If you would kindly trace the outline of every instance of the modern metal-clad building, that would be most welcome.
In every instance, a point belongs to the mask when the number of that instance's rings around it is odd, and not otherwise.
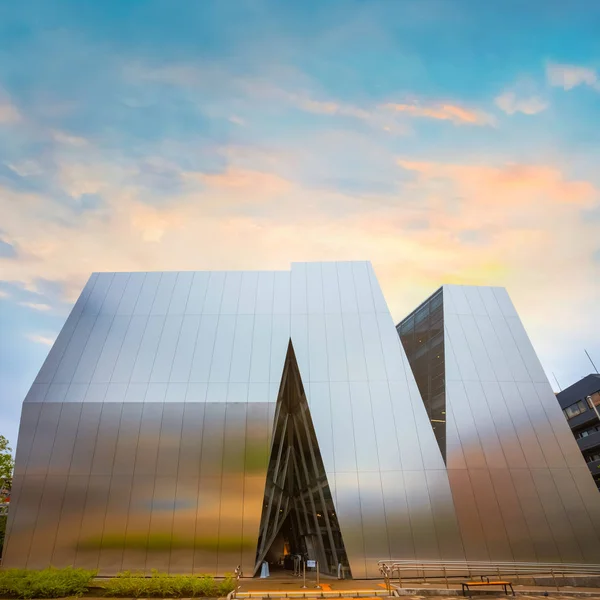
[[[72,565],[98,569],[103,574],[132,570],[225,574],[240,564],[246,576],[254,574],[263,562],[299,554],[319,561],[322,572],[336,573],[340,563],[356,578],[379,576],[377,561],[385,558],[599,561],[600,517],[594,485],[506,292],[500,289],[445,287],[398,326],[400,338],[369,262],[294,263],[290,271],[241,272],[96,273],[91,276],[26,397],[23,407],[3,566],[31,568]]]
[[[446,466],[466,557],[470,560],[556,562],[586,563],[600,561],[600,504],[595,487],[525,330],[504,288],[445,285],[400,323],[397,328],[420,390]]]

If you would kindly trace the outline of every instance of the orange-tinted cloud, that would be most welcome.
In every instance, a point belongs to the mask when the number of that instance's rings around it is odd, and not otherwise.
[[[385,105],[385,108],[414,117],[428,118],[438,120],[448,120],[456,124],[489,125],[493,124],[493,118],[485,113],[456,105],[443,103],[429,106],[425,106],[417,104],[402,104],[390,103]]]
[[[509,164],[498,167],[427,162],[418,162],[401,159],[397,163],[405,169],[416,172],[422,177],[430,179],[446,179],[459,189],[462,194],[477,195],[479,203],[487,205],[498,202],[504,205],[523,205],[538,201],[569,204],[584,207],[592,207],[598,198],[598,190],[588,181],[567,180],[557,167],[544,165]]]
[[[285,94],[292,104],[298,108],[307,112],[319,114],[347,116],[359,119],[366,120],[373,118],[373,112],[356,106],[330,101],[323,101],[312,99],[308,95],[290,94]]]
[[[146,242],[160,242],[167,231],[171,232],[182,224],[182,217],[178,215],[176,211],[162,209],[144,204],[140,202],[133,202],[129,208],[129,216],[131,225],[135,231],[141,233],[141,239]]]
[[[200,182],[210,187],[225,190],[231,192],[240,192],[249,195],[248,200],[257,200],[263,197],[269,197],[287,192],[291,188],[291,183],[287,180],[273,173],[264,172],[232,167],[221,173],[209,174],[190,172],[183,174],[184,178],[188,180]]]

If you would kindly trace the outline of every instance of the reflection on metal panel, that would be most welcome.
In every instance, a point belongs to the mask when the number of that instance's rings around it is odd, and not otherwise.
[[[127,525],[127,514],[130,503],[131,495],[132,480],[130,476],[113,474],[111,478],[103,529],[98,566],[100,572],[113,575],[121,571],[123,559],[123,546],[122,539],[114,539],[115,534],[126,531]]]
[[[381,472],[382,489],[391,557],[399,559],[405,559],[416,558],[414,541],[403,473],[402,471]]]
[[[270,425],[268,403],[209,404],[170,403],[164,412],[162,403],[92,405],[99,409],[91,412],[85,404],[65,404],[67,412],[59,422],[59,430],[73,422],[74,416],[80,413],[79,425],[53,453],[54,471],[50,474],[15,478],[17,504],[12,515],[11,531],[15,534],[8,547],[7,565],[24,564],[38,569],[50,563],[60,567],[69,564],[100,569],[102,573],[113,574],[122,569],[148,570],[155,568],[177,572],[228,572],[243,560],[254,560],[269,448],[268,441]],[[49,414],[34,436],[34,446],[38,449],[30,466],[38,471],[42,466],[38,458],[55,428],[54,410],[61,405],[44,405]],[[68,460],[75,455],[80,432],[98,432],[92,439],[93,448],[86,461],[87,474],[76,475],[84,463]]]
[[[251,573],[254,567],[258,540],[267,469],[270,451],[270,441],[269,436],[272,429],[273,414],[268,410],[274,408],[274,404],[260,403],[249,403],[247,407],[245,439],[246,437],[244,471],[243,509],[241,547],[241,565],[244,573]]]
[[[404,471],[404,481],[406,489],[408,507],[411,515],[411,522],[415,547],[415,554],[418,556],[430,556],[436,559],[440,557],[438,541],[436,535],[434,522],[426,476],[424,471]]]
[[[435,531],[441,556],[459,556],[464,555],[464,548],[457,518],[454,508],[449,481],[445,470],[428,469],[426,473],[427,483],[432,509]]]
[[[58,566],[65,566],[75,564],[78,540],[81,527],[83,513],[85,506],[89,475],[68,475],[68,477],[60,514],[57,520],[57,532],[50,564]]]
[[[49,383],[53,380],[56,371],[66,349],[69,344],[84,307],[88,299],[95,284],[97,274],[93,274],[88,281],[71,312],[65,324],[61,330],[37,376],[35,381],[40,384]]]
[[[220,492],[221,498],[219,516],[217,574],[222,575],[231,571],[231,565],[237,565],[241,563],[242,551],[245,458],[246,454],[246,433],[247,403],[228,403],[226,408],[224,438],[221,487]]]
[[[3,555],[3,567],[10,568],[27,566],[31,544],[40,508],[40,504],[46,479],[45,475],[26,475],[19,481],[16,477],[13,485],[18,486],[18,505],[10,507],[7,530],[11,533],[5,544],[5,555]]]
[[[506,469],[491,469],[489,473],[493,484],[495,496],[500,510],[514,560],[518,562],[526,562],[537,556],[530,528],[523,512],[510,472]]]

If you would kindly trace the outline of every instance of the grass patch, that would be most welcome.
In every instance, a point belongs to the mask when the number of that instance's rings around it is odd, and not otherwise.
[[[68,596],[79,596],[88,591],[96,574],[95,571],[71,568],[59,569],[50,567],[42,570],[14,569],[8,569],[0,572],[0,594],[23,599],[40,598],[58,598]]]
[[[88,593],[92,587],[93,595],[115,597],[138,598],[160,597],[164,598],[199,597],[224,597],[235,588],[235,580],[230,576],[217,580],[213,576],[171,575],[154,570],[149,577],[139,573],[125,571],[110,579],[104,580],[95,580],[96,572],[88,570],[69,567],[61,569],[51,567],[43,570],[14,569],[0,570],[0,596],[30,600],[34,598],[60,598],[68,596],[81,596]]]

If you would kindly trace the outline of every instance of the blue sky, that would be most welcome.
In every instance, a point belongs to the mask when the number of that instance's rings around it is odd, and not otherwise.
[[[0,430],[15,443],[21,401],[89,273],[104,270],[288,268],[291,260],[371,259],[397,320],[444,282],[507,286],[553,384],[552,372],[564,387],[591,370],[583,348],[600,364],[600,124],[600,6],[595,0],[476,3],[470,0],[324,1],[81,1],[3,3],[0,7]]]

